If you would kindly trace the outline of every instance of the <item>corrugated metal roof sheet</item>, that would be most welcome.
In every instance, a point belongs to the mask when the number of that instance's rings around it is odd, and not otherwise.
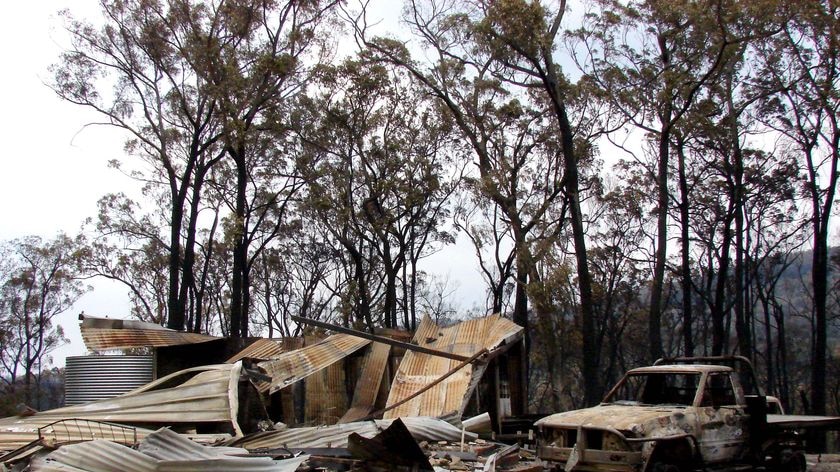
[[[109,319],[81,316],[82,322],[80,326],[82,337],[87,348],[94,351],[143,347],[159,347],[201,343],[221,339],[219,338],[202,334],[183,332],[168,329],[153,323],[148,323],[132,320]]]
[[[344,334],[335,334],[322,341],[298,350],[282,353],[275,359],[258,363],[259,367],[263,368],[272,379],[270,389],[272,393],[298,381],[344,358],[371,342],[368,340]]]
[[[235,441],[232,445],[252,450],[258,449],[297,448],[319,448],[326,447],[343,448],[347,446],[347,439],[352,433],[356,433],[366,438],[372,438],[391,425],[393,420],[376,420],[324,426],[297,428],[292,428],[281,431],[273,431],[257,433]],[[422,417],[401,418],[416,441],[461,441],[461,430],[445,421],[434,418]],[[465,439],[470,440],[477,438],[476,434],[465,431]]]
[[[0,420],[0,450],[13,450],[38,438],[38,428],[57,421],[71,418],[133,424],[169,424],[227,423],[238,435],[242,433],[237,421],[238,407],[238,384],[242,367],[240,363],[191,368],[174,373],[133,391],[114,398],[42,412],[26,417],[11,417]],[[177,379],[193,374],[191,378],[176,386],[167,386]]]
[[[199,458],[215,458],[236,455],[242,456],[248,454],[247,450],[243,448],[214,446],[208,447],[199,444],[167,428],[162,428],[145,437],[138,445],[137,450],[157,459],[162,460],[183,460]]]
[[[190,440],[168,428],[162,428],[147,436],[137,446],[137,450],[156,459],[171,461],[190,459],[209,459],[236,455],[241,456],[248,454],[248,450],[240,447],[207,447]]]
[[[266,360],[275,358],[284,352],[299,349],[303,347],[303,338],[290,338],[272,339],[260,338],[244,349],[226,361],[226,363],[232,363],[247,358],[251,359]]]
[[[492,315],[487,317],[468,320],[447,328],[438,327],[428,316],[423,319],[412,340],[417,344],[438,350],[456,353],[468,357],[486,348],[492,356],[494,350],[521,338],[524,329],[499,315]],[[384,418],[420,416],[443,416],[455,413],[461,415],[474,388],[486,368],[485,363],[466,366],[419,396],[385,413]],[[410,351],[405,355],[392,384],[386,407],[397,404],[438,379],[460,363],[454,360]]]
[[[359,378],[356,383],[355,389],[350,408],[339,421],[339,423],[348,423],[360,420],[372,412],[382,382],[389,357],[391,346],[378,342],[374,342],[364,357]]]
[[[138,451],[113,442],[98,440],[64,446],[44,457],[33,459],[30,469],[34,472],[155,472],[196,471],[294,472],[308,455],[280,461],[276,461],[268,457],[237,457],[226,455],[227,450],[216,450],[198,445],[179,435],[166,430],[161,430],[150,434],[141,444]]]
[[[266,360],[283,352],[282,346],[273,340],[262,338],[257,340],[241,351],[224,362],[229,363],[235,362],[246,358]]]

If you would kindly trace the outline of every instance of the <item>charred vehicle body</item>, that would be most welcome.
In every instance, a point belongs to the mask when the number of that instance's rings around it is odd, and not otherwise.
[[[538,456],[568,471],[641,472],[676,472],[696,469],[765,467],[780,471],[804,471],[805,463],[800,432],[802,428],[836,426],[840,417],[810,417],[767,413],[778,407],[778,400],[759,394],[751,365],[747,359],[741,357],[683,358],[657,362],[654,366],[633,369],[626,374],[598,406],[551,415],[538,421],[539,437]]]

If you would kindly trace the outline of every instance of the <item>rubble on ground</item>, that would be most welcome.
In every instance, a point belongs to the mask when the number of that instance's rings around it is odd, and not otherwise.
[[[487,389],[476,389],[492,361],[522,339],[522,328],[497,315],[441,328],[426,317],[410,342],[358,334],[346,329],[308,343],[260,339],[218,361],[225,363],[185,368],[118,397],[0,420],[0,470],[81,472],[206,470],[267,471],[337,471],[378,470],[536,471],[544,468],[528,446],[491,441],[491,416],[487,412],[461,421],[469,404],[477,404]],[[213,346],[220,338],[176,332],[145,323],[85,317],[82,323],[82,335],[90,349],[152,347],[185,349],[192,345]],[[272,421],[269,409],[279,409],[286,418],[299,419],[302,399],[308,417],[321,421],[310,426]],[[322,393],[352,378],[356,383],[348,402],[340,389],[331,397]],[[350,375],[339,364],[353,354],[356,370]],[[496,397],[493,414],[497,423],[503,412]],[[499,397],[498,366],[491,386]],[[305,382],[306,393],[298,391]]]
[[[489,471],[509,472],[542,471],[544,467],[532,449],[476,438],[465,435],[465,441],[436,440],[430,435],[428,440],[417,441],[415,436],[401,419],[387,422],[389,426],[376,432],[359,428],[345,437],[335,445],[325,446],[319,443],[297,442],[298,446],[274,447],[249,447],[231,446],[226,440],[214,445],[202,445],[166,428],[152,432],[133,445],[102,439],[56,443],[44,441],[35,449],[14,457],[0,456],[0,470],[43,472],[165,472],[178,470],[280,472],[338,472],[363,470],[374,471]],[[304,431],[302,437],[306,438],[312,431]],[[247,435],[241,444],[249,444]]]

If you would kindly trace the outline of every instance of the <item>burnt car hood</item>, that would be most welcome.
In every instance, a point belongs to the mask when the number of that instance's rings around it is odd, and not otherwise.
[[[643,435],[646,431],[666,427],[670,424],[678,422],[686,417],[686,407],[650,406],[632,406],[607,404],[594,407],[554,414],[538,420],[535,425],[541,428],[573,428],[582,427],[587,428],[610,429],[635,433],[635,435]]]

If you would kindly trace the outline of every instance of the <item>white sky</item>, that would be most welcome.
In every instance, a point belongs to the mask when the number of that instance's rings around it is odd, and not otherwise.
[[[62,231],[72,235],[78,232],[85,218],[95,216],[97,200],[106,193],[122,191],[134,193],[137,184],[107,166],[107,161],[122,156],[122,139],[115,130],[102,127],[84,127],[97,116],[77,106],[61,101],[44,83],[50,81],[48,67],[55,62],[67,41],[58,11],[68,7],[76,17],[98,17],[99,8],[97,0],[39,0],[27,2],[9,2],[0,18],[0,59],[6,65],[0,76],[0,141],[2,145],[0,164],[0,241],[30,235],[51,238]],[[64,356],[85,354],[76,316],[83,311],[89,315],[122,318],[127,316],[128,299],[124,289],[117,283],[96,281],[92,290],[58,319],[71,343],[55,353],[55,365],[64,365]],[[450,278],[451,285],[458,290],[458,307],[467,310],[483,299],[483,285],[476,269],[471,246],[462,241],[456,246],[427,260],[428,270]]]
[[[61,38],[60,20],[55,13],[69,2],[75,8],[91,10],[95,2],[89,0],[59,1],[15,2],[7,6],[7,11],[0,19],[0,55],[5,66],[0,78],[0,102],[4,106],[0,118],[0,135],[3,145],[3,171],[0,177],[0,199],[2,211],[0,237],[7,239],[28,234],[52,235],[59,231],[76,232],[84,216],[93,213],[96,201],[104,189],[117,189],[120,184],[118,174],[106,168],[106,161],[121,152],[120,139],[103,129],[83,130],[83,124],[93,117],[78,107],[62,102],[44,83],[49,78],[48,66],[57,59],[60,48],[57,43]]]

